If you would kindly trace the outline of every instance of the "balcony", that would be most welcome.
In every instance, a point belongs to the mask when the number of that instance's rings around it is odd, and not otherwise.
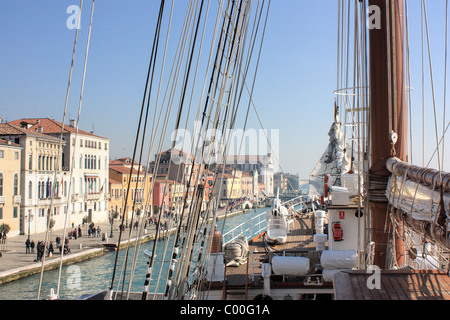
[[[22,196],[20,195],[15,195],[17,196],[13,196],[13,203],[16,204],[21,204],[22,200]]]
[[[102,195],[102,193],[92,193],[88,194],[85,194],[85,201],[99,201]]]
[[[0,204],[6,204],[6,196],[0,196]]]
[[[71,201],[73,202],[77,202],[79,199],[79,195],[77,194],[72,194],[71,197]]]

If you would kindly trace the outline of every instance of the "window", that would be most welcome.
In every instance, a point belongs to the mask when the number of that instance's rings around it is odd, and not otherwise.
[[[32,170],[32,155],[30,155],[29,158],[29,170]]]
[[[0,196],[4,195],[3,194],[3,175],[0,171]]]
[[[19,159],[19,152],[15,152],[14,155],[14,159],[17,160]]]
[[[0,158],[4,158],[4,151],[2,150],[0,150]]]
[[[17,218],[18,217],[17,212],[17,207],[13,207],[13,218]]]
[[[18,182],[19,184],[18,178],[18,174],[16,174],[18,173],[14,174],[14,196],[17,196],[18,194]]]
[[[28,188],[28,199],[32,199],[32,183],[30,180]]]
[[[0,219],[3,219],[3,209],[4,208],[0,207]]]

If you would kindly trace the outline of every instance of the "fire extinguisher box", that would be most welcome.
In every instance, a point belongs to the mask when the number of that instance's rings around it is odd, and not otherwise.
[[[349,199],[349,192],[346,188],[334,186],[330,188],[331,201],[331,205],[336,206],[345,206],[349,205],[350,200]]]

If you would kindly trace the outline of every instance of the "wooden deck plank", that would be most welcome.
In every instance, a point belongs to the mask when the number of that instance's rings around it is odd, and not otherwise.
[[[395,290],[392,285],[391,280],[390,282],[389,277],[381,277],[381,286],[385,288],[387,299],[385,300],[399,300],[399,298]]]
[[[336,295],[336,299],[340,300],[343,298],[338,295],[347,292],[353,292],[353,297],[357,300],[423,300],[427,299],[442,300],[450,300],[450,280],[448,275],[436,272],[422,271],[407,271],[403,270],[397,271],[382,271],[381,276],[381,288],[376,290],[371,290],[367,288],[366,282],[370,274],[360,270],[341,272],[346,273],[347,277],[340,277],[341,282],[338,284],[344,288],[335,289]],[[359,289],[362,293],[358,294]],[[348,297],[348,294],[343,295]]]
[[[356,277],[352,277],[349,279],[351,279],[353,286],[356,298],[357,299],[365,300],[364,295],[364,293],[357,278]]]
[[[358,293],[356,287],[349,285],[351,281],[350,275],[346,272],[339,272],[334,275],[334,295],[336,300],[362,300],[362,294]]]

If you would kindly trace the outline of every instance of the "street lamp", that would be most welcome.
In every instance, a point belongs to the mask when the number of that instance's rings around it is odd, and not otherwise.
[[[117,218],[118,214],[117,212],[113,211],[111,211],[110,216],[111,231],[110,232],[110,238],[113,238],[113,223],[115,218]]]
[[[29,210],[28,213],[28,240],[30,240],[30,232],[31,216],[31,210]]]

